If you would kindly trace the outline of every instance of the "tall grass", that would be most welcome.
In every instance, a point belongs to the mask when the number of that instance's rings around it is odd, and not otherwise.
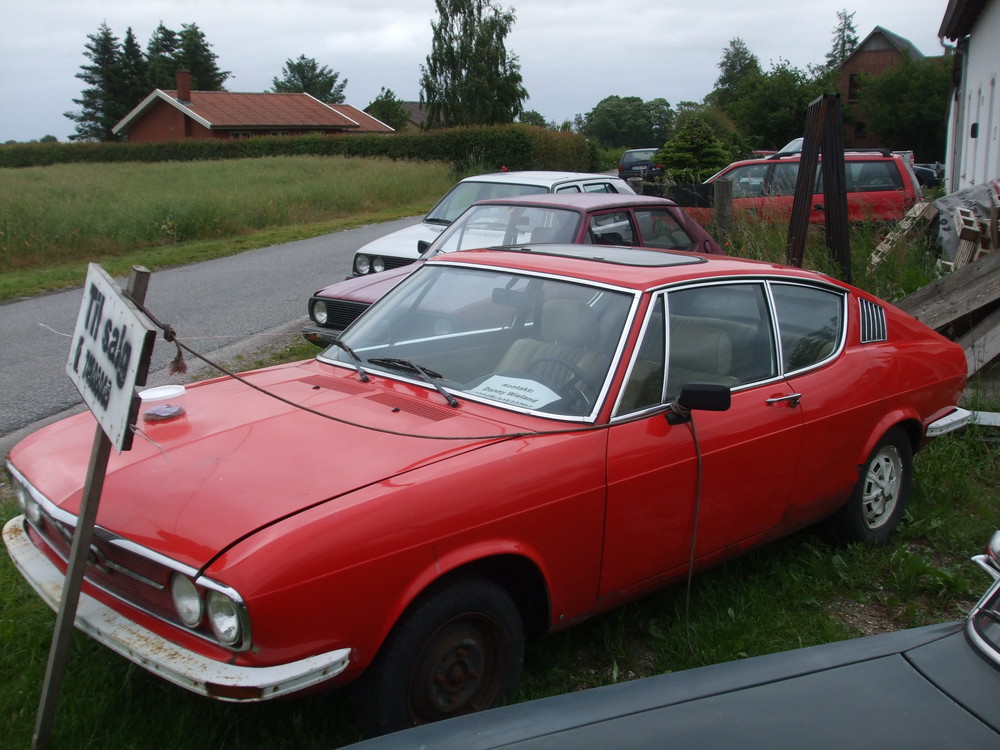
[[[386,208],[408,207],[411,213],[422,212],[455,181],[446,164],[351,158],[302,156],[227,161],[147,164],[61,165],[37,168],[0,170],[0,273],[121,254],[141,248],[155,248],[196,240],[231,238],[279,226],[308,224],[373,213]]]

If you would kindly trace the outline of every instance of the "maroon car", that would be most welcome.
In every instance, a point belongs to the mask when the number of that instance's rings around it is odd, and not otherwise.
[[[534,195],[481,201],[471,206],[428,246],[418,262],[372,275],[350,278],[317,291],[309,300],[308,311],[312,323],[303,329],[303,337],[315,344],[326,347],[367,308],[415,270],[424,260],[437,254],[475,248],[563,243],[643,247],[655,251],[677,250],[724,255],[717,242],[693,219],[670,200],[649,196],[596,193],[562,193]]]

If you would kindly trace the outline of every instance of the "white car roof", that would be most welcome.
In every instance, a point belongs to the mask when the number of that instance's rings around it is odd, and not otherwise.
[[[614,181],[620,181],[619,176],[608,174],[555,171],[506,171],[473,176],[464,179],[460,182],[486,182],[508,184],[520,184],[535,185],[546,187],[565,182],[593,180]]]

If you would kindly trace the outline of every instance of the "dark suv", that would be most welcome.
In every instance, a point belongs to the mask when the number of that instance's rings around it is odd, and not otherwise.
[[[646,180],[663,175],[663,166],[655,161],[656,152],[660,149],[652,148],[643,148],[641,149],[631,149],[624,152],[620,159],[618,166],[619,177],[626,179],[634,177]]]
[[[849,221],[857,223],[866,220],[885,221],[898,221],[920,197],[921,187],[906,159],[889,151],[874,150],[844,152]],[[779,154],[769,157],[735,162],[708,179],[706,184],[721,180],[731,180],[734,213],[754,216],[765,222],[787,221],[791,213],[801,154]],[[822,170],[817,168],[811,203],[810,221],[815,223],[824,221]],[[711,220],[710,209],[684,208],[702,224]]]

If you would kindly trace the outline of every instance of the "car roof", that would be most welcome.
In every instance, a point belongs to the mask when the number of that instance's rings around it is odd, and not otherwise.
[[[782,277],[844,288],[839,283],[822,273],[763,262],[724,256],[620,246],[573,244],[526,245],[465,250],[438,255],[427,263],[475,264],[528,272],[556,275],[637,290],[652,289],[675,283],[708,278],[741,278]]]
[[[560,183],[579,180],[608,180],[621,181],[616,175],[593,173],[554,171],[506,171],[473,176],[464,179],[460,182],[486,182],[508,184],[518,184],[535,185],[547,187]]]
[[[565,192],[561,193],[549,193],[478,200],[474,205],[482,205],[491,204],[537,206],[570,207],[586,211],[592,211],[632,206],[641,208],[675,206],[674,201],[660,197],[631,194],[621,194],[597,192]]]

